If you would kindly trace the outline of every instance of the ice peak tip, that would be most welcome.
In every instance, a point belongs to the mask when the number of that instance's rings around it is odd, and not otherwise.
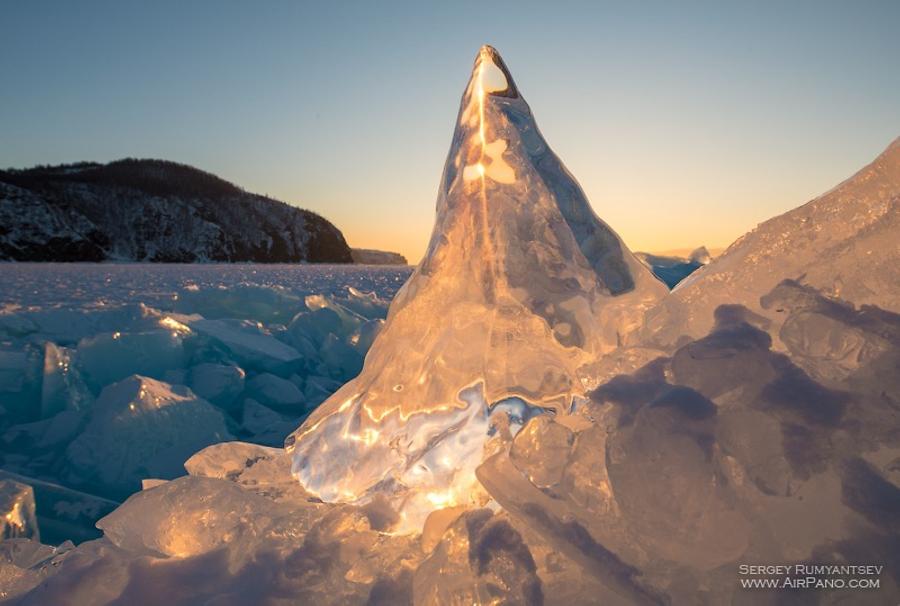
[[[478,80],[484,92],[507,97],[517,97],[518,93],[510,73],[498,51],[491,45],[485,44],[480,47],[473,70],[473,78]]]
[[[488,62],[497,65],[503,65],[503,59],[495,47],[484,43],[479,50],[476,59],[476,65],[484,62]]]
[[[479,55],[499,55],[499,54],[495,47],[488,44],[483,44],[479,50]]]

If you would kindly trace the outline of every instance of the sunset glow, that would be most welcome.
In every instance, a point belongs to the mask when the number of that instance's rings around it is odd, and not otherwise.
[[[511,12],[500,4],[466,3],[452,7],[304,5],[284,2],[262,11],[235,3],[209,11],[200,6],[169,3],[158,11],[137,7],[57,6],[52,16],[26,2],[8,7],[7,22],[16,24],[0,41],[0,64],[8,78],[0,97],[0,167],[133,157],[169,158],[205,169],[243,187],[320,213],[339,226],[352,246],[398,251],[415,264],[425,250],[436,207],[433,167],[441,163],[450,143],[446,132],[473,49],[486,42],[499,47],[540,120],[539,126],[580,182],[597,213],[615,226],[631,249],[649,251],[725,246],[761,221],[815,197],[879,153],[900,130],[900,79],[880,76],[878,58],[900,56],[898,3],[874,3],[863,14],[848,4],[808,3],[690,10],[666,3],[630,7],[608,4],[557,6],[525,3]],[[32,45],[23,36],[41,30],[58,51]],[[489,92],[500,70],[488,69],[480,80]],[[483,161],[485,176],[492,177],[492,158]]]

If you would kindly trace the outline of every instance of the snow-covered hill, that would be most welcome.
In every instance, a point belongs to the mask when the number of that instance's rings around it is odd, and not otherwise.
[[[116,260],[162,262],[352,262],[350,250],[340,231],[320,215],[262,196],[248,193],[213,175],[188,166],[165,161],[125,159],[104,165],[91,163],[0,172],[0,259],[20,261],[93,261]]]

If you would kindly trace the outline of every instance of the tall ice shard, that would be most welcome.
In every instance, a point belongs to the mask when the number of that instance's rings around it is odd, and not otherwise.
[[[513,430],[531,416],[550,410],[562,415],[587,390],[580,368],[618,347],[638,325],[645,311],[668,291],[593,212],[581,188],[545,142],[527,105],[495,48],[481,47],[461,102],[457,124],[439,188],[436,221],[427,254],[393,302],[385,326],[369,351],[362,373],[334,394],[286,441],[293,457],[293,472],[306,489],[327,501],[360,502],[382,493],[394,501],[413,525],[429,510],[477,501],[479,493],[474,474],[499,412]]]

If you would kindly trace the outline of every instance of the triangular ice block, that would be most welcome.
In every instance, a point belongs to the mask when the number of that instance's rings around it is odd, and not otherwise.
[[[480,50],[464,95],[438,194],[436,223],[426,256],[392,303],[386,325],[368,353],[362,373],[323,404],[286,442],[294,457],[294,472],[307,489],[328,501],[354,502],[382,492],[402,502],[404,513],[419,518],[422,511],[473,499],[474,468],[480,461],[497,403],[515,426],[548,408],[563,413],[586,390],[579,368],[618,347],[639,322],[644,312],[668,291],[629,251],[618,236],[594,214],[580,187],[545,142],[498,52],[487,45]]]

